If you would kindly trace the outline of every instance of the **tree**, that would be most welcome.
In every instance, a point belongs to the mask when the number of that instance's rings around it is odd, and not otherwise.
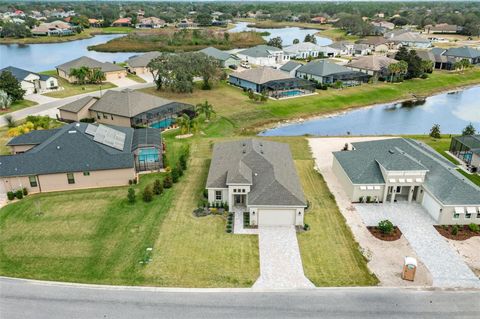
[[[211,119],[212,115],[216,114],[214,110],[213,111],[213,106],[206,100],[205,102],[197,104],[196,107],[197,112],[200,114],[204,114],[205,116],[205,121],[209,121]]]
[[[212,19],[210,15],[211,14],[205,13],[202,13],[198,14],[195,20],[200,26],[210,26],[212,23]]]
[[[434,124],[431,129],[429,135],[430,136],[433,138],[440,138],[441,136],[440,125],[438,124]]]
[[[165,189],[168,189],[172,187],[173,186],[173,182],[171,174],[168,174],[163,181],[163,185]]]
[[[316,44],[316,39],[315,35],[313,35],[307,34],[304,39],[304,42],[310,42]]]
[[[84,66],[83,66],[79,68],[74,68],[70,69],[69,76],[74,77],[76,81],[76,83],[81,84],[86,84],[90,73],[90,69],[88,67]]]
[[[201,53],[193,54],[194,65],[196,70],[195,74],[202,77],[203,82],[202,89],[207,90],[211,90],[211,80],[217,80],[220,74],[220,65],[218,61],[212,57],[206,55]]]
[[[422,59],[417,55],[415,50],[408,51],[407,47],[402,46],[399,50],[395,56],[395,59],[399,61],[405,61],[408,65],[407,72],[405,76],[408,79],[421,77],[425,72],[425,66],[427,65],[422,63]]]
[[[179,179],[180,175],[179,171],[177,166],[173,167],[173,168],[171,172],[172,181],[173,183],[177,183]]]
[[[463,129],[462,134],[463,136],[467,136],[474,135],[476,134],[476,130],[472,123],[470,123]]]
[[[282,41],[281,37],[272,37],[267,43],[267,45],[275,47],[282,49]]]
[[[22,90],[20,82],[15,78],[11,72],[7,70],[0,73],[0,90],[1,90],[7,93],[7,94],[11,99],[12,103],[19,100],[22,100],[26,90]]]
[[[6,22],[3,26],[1,31],[0,34],[1,37],[12,38],[22,38],[29,37],[31,36],[31,32],[29,28],[24,24],[19,24],[10,22]]]
[[[129,203],[133,204],[136,200],[135,190],[134,190],[131,186],[128,190],[127,198]]]
[[[229,32],[224,32],[223,36],[225,41],[228,42],[229,42],[230,38],[230,36]]]
[[[147,202],[151,202],[153,199],[153,193],[151,185],[148,185],[144,188],[142,196],[143,201]]]
[[[176,122],[180,128],[181,133],[183,134],[190,133],[191,125],[191,121],[190,117],[186,114],[182,114],[182,116],[178,117]]]
[[[386,235],[392,234],[394,230],[394,226],[392,222],[388,220],[383,220],[378,223],[378,229],[384,234],[388,234]]]
[[[12,98],[5,92],[6,91],[0,90],[0,109],[4,110],[9,108],[12,102]]]
[[[154,182],[153,186],[153,190],[154,194],[159,195],[163,192],[163,185],[159,179],[156,179]]]
[[[87,16],[83,15],[79,15],[77,16],[73,16],[71,19],[71,23],[75,25],[79,26],[82,28],[89,28],[90,26],[90,24]]]
[[[298,44],[300,42],[299,39],[297,39],[297,38],[293,40],[293,44]]]

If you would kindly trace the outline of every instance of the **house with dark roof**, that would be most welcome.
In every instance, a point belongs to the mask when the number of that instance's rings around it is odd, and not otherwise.
[[[392,48],[393,42],[390,41],[382,36],[377,36],[373,37],[368,37],[357,41],[358,44],[363,44],[368,46],[372,52],[376,52],[383,53],[387,52]]]
[[[416,202],[421,204],[437,224],[461,224],[480,223],[480,188],[457,171],[457,167],[427,145],[411,139],[398,138],[356,143],[352,143],[352,150],[335,152],[332,167],[335,175],[349,198],[353,202],[393,203],[400,202]]]
[[[162,160],[163,149],[160,130],[151,128],[137,129],[75,122],[57,129],[41,131],[33,131],[11,139],[7,145],[11,147],[13,154],[0,156],[0,192],[14,191],[25,188],[31,193],[128,185],[131,180],[137,179],[138,172],[143,171],[159,170],[163,167]]]
[[[466,135],[462,136],[453,137],[450,145],[449,152],[465,163],[467,168],[474,173],[480,173],[480,135]]]
[[[206,186],[208,193],[208,199],[210,203],[227,203],[232,210],[239,213],[248,212],[250,216],[250,224],[262,226],[295,225],[300,226],[304,224],[304,215],[307,204],[295,167],[288,144],[254,139],[216,143],[213,148],[212,160],[210,166]]]
[[[221,67],[226,68],[230,67],[231,66],[238,66],[241,62],[240,58],[235,55],[218,49],[213,47],[208,47],[198,51],[208,56],[213,58],[218,61]]]
[[[344,66],[336,64],[324,59],[320,60],[312,61],[298,68],[296,72],[296,77],[317,82],[323,84],[332,84],[340,80],[345,86],[351,86],[360,84],[363,82],[367,82],[370,76],[367,74],[357,71],[352,70]]]
[[[40,74],[23,69],[11,66],[5,67],[7,68],[0,69],[0,73],[7,71],[11,73],[17,80],[20,84],[22,89],[25,90],[25,95],[28,95],[36,93],[43,93],[53,91],[59,89],[57,78],[47,75]]]
[[[392,41],[397,47],[397,48],[403,46],[414,48],[424,49],[428,48],[432,46],[431,41],[419,33],[406,30],[394,30],[391,32],[385,34],[384,37],[388,40]]]
[[[105,75],[107,81],[115,80],[116,79],[125,78],[127,74],[126,69],[116,64],[108,62],[101,62],[86,56],[81,57],[73,60],[60,65],[56,66],[57,74],[71,83],[78,81],[76,78],[70,75],[72,69],[77,69],[83,67],[87,67],[91,69],[97,69],[102,71]]]
[[[454,34],[460,32],[462,29],[462,27],[457,25],[451,25],[447,23],[438,23],[440,24],[431,25],[427,25],[424,27],[424,31],[428,33],[437,34]]]
[[[452,48],[446,50],[442,55],[446,56],[446,57],[455,59],[457,61],[464,59],[468,60],[471,64],[476,64],[480,63],[480,51],[479,49],[475,49],[471,47],[465,46],[462,47]]]
[[[388,68],[390,64],[398,63],[398,61],[394,59],[389,58],[385,56],[375,55],[368,55],[370,56],[365,56],[354,59],[349,62],[345,66],[353,70],[360,71],[372,76],[379,77],[384,77],[382,78],[388,77],[389,73]]]
[[[295,77],[296,73],[296,70],[303,64],[294,61],[290,61],[280,67],[279,70],[286,72],[287,72],[293,77]]]
[[[89,97],[85,97],[59,107],[60,119],[67,122],[78,121],[85,119],[91,119],[99,123],[127,127],[151,126],[155,128],[164,129],[172,125],[176,117],[184,113],[193,114],[194,110],[193,106],[189,104],[174,101],[141,92],[128,89],[120,91],[108,90],[101,98]]]
[[[237,52],[237,55],[241,60],[254,65],[263,66],[274,66],[281,65],[287,62],[291,58],[283,50],[276,47],[265,45],[259,45]]]
[[[150,70],[147,66],[150,62],[160,56],[161,56],[161,52],[156,51],[152,51],[143,54],[131,56],[128,60],[125,61],[126,64],[129,72],[135,74],[145,74],[150,72]]]
[[[230,84],[241,87],[246,91],[251,91],[255,93],[261,93],[265,92],[268,96],[275,98],[281,98],[298,96],[314,92],[314,85],[308,81],[291,76],[289,73],[269,67],[265,66],[231,73],[228,80]]]

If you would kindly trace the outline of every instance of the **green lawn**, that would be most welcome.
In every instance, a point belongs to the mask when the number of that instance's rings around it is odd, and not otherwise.
[[[43,94],[43,95],[55,98],[63,98],[80,94],[88,93],[100,90],[100,89],[104,90],[116,87],[113,83],[107,82],[103,82],[101,85],[97,84],[88,84],[82,85],[70,83],[64,79],[57,76],[56,70],[46,71],[40,73],[45,75],[55,76],[58,80],[59,86],[63,87],[63,90],[47,93]]]
[[[477,185],[480,186],[480,175],[476,174],[470,174],[461,169],[457,169],[458,173],[459,172],[471,181]]]
[[[12,104],[8,109],[4,110],[0,110],[0,115],[2,115],[16,111],[20,110],[21,109],[37,105],[37,103],[33,101],[27,100],[22,100],[12,103]]]
[[[146,81],[142,78],[135,74],[129,73],[127,73],[127,78],[128,78],[136,82],[141,83],[146,83]]]
[[[134,28],[125,28],[108,27],[104,28],[90,28],[84,29],[81,33],[68,36],[60,36],[62,37],[54,36],[42,36],[36,37],[18,38],[0,38],[0,44],[28,44],[51,43],[55,43],[66,42],[85,39],[90,38],[97,34],[125,33],[131,32]]]
[[[334,41],[344,41],[346,40],[351,41],[355,41],[361,38],[355,35],[347,35],[347,33],[343,30],[336,28],[328,28],[326,29],[321,31],[316,34],[317,35],[321,37],[324,37],[329,38]]]
[[[454,164],[459,165],[460,164],[458,160],[454,157],[445,152],[449,151],[451,140],[451,136],[449,135],[442,135],[441,138],[437,138],[437,139],[431,137],[427,135],[413,135],[409,136],[405,136],[407,137],[415,139],[421,141],[425,143],[434,149],[443,156]]]

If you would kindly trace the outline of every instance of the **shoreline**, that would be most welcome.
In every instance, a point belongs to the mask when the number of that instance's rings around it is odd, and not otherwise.
[[[376,107],[381,106],[387,104],[392,104],[408,102],[413,100],[413,98],[405,98],[403,99],[387,100],[383,102],[374,104],[352,106],[341,110],[332,111],[328,111],[324,113],[320,113],[302,116],[284,120],[276,121],[276,125],[272,122],[268,122],[260,125],[254,132],[255,135],[258,135],[266,131],[279,128],[290,125],[294,125],[308,121],[311,121],[340,116],[349,112],[357,110],[362,110]],[[446,94],[463,91],[475,87],[480,87],[480,83],[475,83],[477,84],[472,84],[450,88],[443,90],[437,90],[432,92],[425,95],[425,99],[438,95]]]
[[[112,35],[117,34],[121,35],[126,33],[122,32],[109,32],[96,31],[89,33],[76,38],[71,38],[67,36],[63,37],[51,37],[47,36],[43,37],[31,37],[28,39],[48,39],[55,38],[57,41],[33,41],[29,40],[25,41],[20,41],[24,39],[14,39],[17,41],[6,41],[0,38],[0,45],[20,45],[43,44],[51,44],[71,42],[89,39],[99,35]]]

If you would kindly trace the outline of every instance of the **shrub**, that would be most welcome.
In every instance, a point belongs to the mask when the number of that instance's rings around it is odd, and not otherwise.
[[[458,234],[458,225],[453,225],[451,230],[451,234],[455,236],[456,235]]]
[[[389,234],[393,233],[394,227],[393,223],[391,221],[387,220],[383,220],[379,222],[378,225],[379,230],[384,234]]]
[[[15,195],[12,191],[8,191],[10,192],[7,192],[7,196],[8,200],[12,200],[15,199]]]
[[[153,190],[154,194],[159,195],[163,192],[163,186],[160,180],[158,179],[157,178],[154,182],[153,186]]]
[[[207,199],[208,197],[208,191],[209,190],[205,189],[203,191],[203,197]]]
[[[128,190],[127,198],[129,203],[134,203],[136,199],[135,191],[131,186]]]
[[[28,191],[27,188],[24,187],[22,190],[24,196],[27,196],[28,195]]]
[[[18,199],[22,199],[23,197],[23,191],[21,190],[17,190],[15,194],[16,198]]]
[[[229,206],[227,202],[225,202],[224,205],[225,212],[226,210],[228,213],[229,209]],[[232,216],[233,218],[233,215],[229,215]]]
[[[471,222],[468,226],[471,231],[474,232],[479,232],[480,230],[480,229],[479,225],[472,223]]]
[[[134,184],[133,183],[132,179],[131,181],[130,179],[128,183],[130,184],[128,185],[130,185]]]
[[[165,153],[163,153],[162,156],[163,167],[167,167],[168,165],[168,161],[167,157]]]
[[[183,168],[179,165],[180,166],[177,166],[179,177],[182,177],[184,173],[184,172]]]
[[[367,196],[366,198],[366,202],[369,203],[371,203],[371,196]]]
[[[182,153],[179,159],[179,163],[181,168],[184,170],[187,168],[187,155],[184,151],[184,153]]]
[[[138,184],[137,183],[137,179],[134,179],[132,180],[134,185]]]
[[[165,189],[171,188],[173,186],[173,182],[171,174],[168,174],[163,181],[163,185]]]
[[[145,202],[151,202],[153,198],[153,193],[151,185],[147,185],[144,189],[143,192],[142,197]]]
[[[305,231],[308,231],[310,228],[309,224],[307,224],[305,223],[303,228],[304,228]]]
[[[174,167],[173,168],[171,172],[172,181],[173,183],[177,183],[179,178],[179,172],[177,167],[176,166]]]

